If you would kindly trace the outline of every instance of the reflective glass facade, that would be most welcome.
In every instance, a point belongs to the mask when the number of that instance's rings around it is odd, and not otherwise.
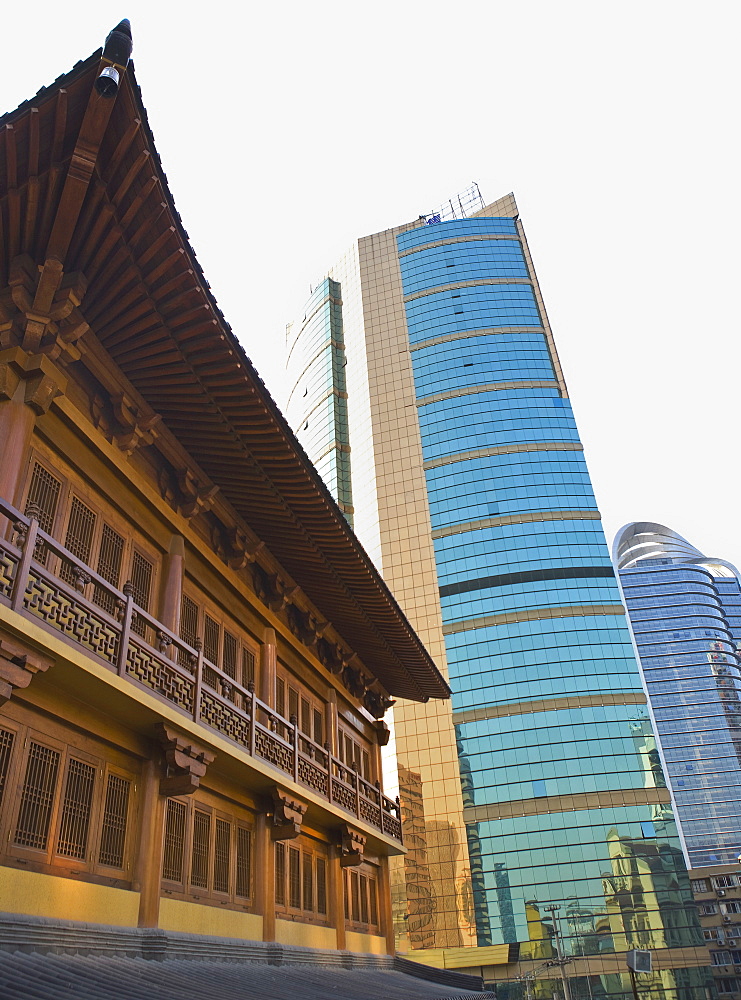
[[[301,392],[293,394],[288,402],[287,416],[302,433],[302,444],[312,458],[317,469],[348,520],[352,524],[352,488],[351,484],[345,372],[346,363],[343,331],[341,289],[337,282],[327,278],[319,284],[308,301],[303,319],[295,331],[290,324],[286,333],[289,344],[289,367],[295,383],[301,386]]]
[[[639,671],[567,392],[514,199],[509,196],[472,218],[425,225],[424,220],[361,240],[351,257],[357,270],[332,269],[334,279],[359,285],[357,320],[345,329],[353,495],[375,498],[355,526],[411,620],[450,678],[453,727],[402,704],[395,709],[400,775],[415,774],[415,831],[430,839],[420,818],[435,815],[435,827],[460,828],[459,799],[436,782],[436,762],[455,756],[465,840],[456,847],[464,869],[443,900],[432,866],[426,908],[408,904],[406,944],[412,948],[509,945],[523,963],[555,959],[557,933],[563,955],[601,958],[633,948],[682,949],[682,959],[667,958],[651,987],[669,997],[704,997],[707,961]],[[572,992],[586,996],[626,993],[630,983],[615,965],[614,974],[574,979]],[[457,914],[462,935],[440,935],[440,914]]]
[[[727,564],[706,558],[668,528],[645,524],[628,525],[616,539],[622,585],[679,819],[692,868],[736,863],[741,851],[741,601],[741,588],[735,571]]]

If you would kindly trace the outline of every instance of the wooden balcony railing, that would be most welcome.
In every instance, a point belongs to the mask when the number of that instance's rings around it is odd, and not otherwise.
[[[379,785],[367,782],[358,772],[332,755],[328,744],[319,745],[299,730],[296,718],[285,719],[256,696],[253,683],[246,688],[203,655],[202,644],[191,646],[134,602],[131,583],[118,590],[38,526],[37,517],[24,515],[0,498],[0,511],[13,525],[13,542],[0,538],[0,603],[41,622],[87,652],[116,673],[167,701],[198,723],[211,728],[257,758],[401,843],[400,805],[384,795]]]

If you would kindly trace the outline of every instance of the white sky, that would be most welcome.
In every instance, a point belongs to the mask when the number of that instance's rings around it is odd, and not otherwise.
[[[740,222],[737,53],[741,8],[736,2],[520,0],[444,4],[411,0],[365,4],[302,2],[228,4],[129,0],[126,4],[41,2],[9,5],[2,15],[1,109],[10,110],[97,48],[122,15],[132,20],[136,71],[164,167],[193,246],[223,310],[276,399],[281,402],[284,324],[298,312],[314,283],[354,239],[413,219],[476,180],[487,202],[515,191],[553,327],[610,543],[623,522],[647,519],[667,523],[703,551],[741,564],[739,428],[739,318],[737,296]]]

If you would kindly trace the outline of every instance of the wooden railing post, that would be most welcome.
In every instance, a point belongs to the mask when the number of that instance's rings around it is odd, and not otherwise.
[[[251,696],[251,708],[250,741],[249,752],[251,757],[255,758],[256,732],[257,709],[256,700],[255,683],[253,679],[248,685]]]
[[[331,804],[333,801],[333,786],[334,764],[334,760],[330,742],[325,742],[324,747],[327,752],[328,768],[328,799]]]
[[[128,650],[130,637],[133,614],[133,603],[134,588],[131,581],[127,581],[122,588],[126,599],[119,642],[117,669],[119,676],[125,676],[127,669]]]
[[[197,651],[196,670],[196,680],[194,694],[193,717],[196,723],[200,721],[203,675],[203,644],[200,638],[196,638],[194,645]]]
[[[277,670],[277,643],[275,631],[271,628],[265,628],[263,636],[263,642],[260,648],[260,663],[258,679],[259,695],[262,702],[272,709],[276,708],[276,700],[275,693]]]
[[[36,505],[29,505],[28,510],[30,518],[28,529],[24,532],[25,525],[21,522],[14,527],[23,537],[21,549],[22,553],[16,572],[16,576],[11,605],[13,611],[18,611],[22,608],[30,572],[30,565],[33,557],[36,544],[39,525],[38,518],[40,511]]]
[[[355,815],[360,819],[360,775],[358,771],[354,769],[355,779]]]
[[[289,720],[292,727],[293,739],[293,780],[298,784],[298,779],[299,769],[298,765],[299,757],[299,736],[298,721],[296,715],[291,715]]]

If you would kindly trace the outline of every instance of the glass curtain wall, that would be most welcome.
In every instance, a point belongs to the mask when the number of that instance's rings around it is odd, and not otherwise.
[[[397,237],[448,661],[464,782],[470,858],[480,870],[473,881],[479,945],[519,941],[521,957],[554,958],[553,904],[560,906],[560,947],[569,955],[700,944],[700,940],[681,850],[642,693],[641,681],[569,400],[558,376],[517,221],[507,218],[476,218],[415,228]]]
[[[668,528],[629,524],[616,538],[622,585],[684,837],[692,868],[735,863],[741,851],[741,659],[741,588],[733,567],[704,557]],[[642,556],[648,537],[672,552],[658,553],[655,544]],[[684,542],[685,553],[675,551]]]

